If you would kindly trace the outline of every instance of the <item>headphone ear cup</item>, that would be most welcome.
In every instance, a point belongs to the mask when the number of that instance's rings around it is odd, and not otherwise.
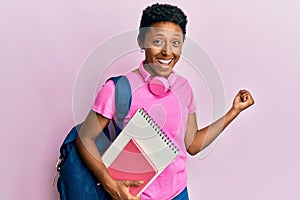
[[[157,76],[155,76],[149,81],[148,86],[151,93],[157,96],[161,96],[165,94],[170,90],[170,86],[168,80],[163,77]]]

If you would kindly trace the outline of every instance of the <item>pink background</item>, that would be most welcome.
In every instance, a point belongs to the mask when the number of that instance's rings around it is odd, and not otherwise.
[[[205,1],[201,1],[168,1],[180,6],[188,15],[188,36],[204,47],[218,68],[223,79],[226,96],[226,110],[230,107],[234,95],[241,88],[250,89],[256,101],[255,106],[240,115],[238,119],[226,129],[223,136],[214,149],[205,159],[195,156],[188,161],[190,199],[216,200],[221,199],[234,199],[295,200],[300,198],[299,145],[300,138],[297,123],[299,123],[299,72],[300,50],[299,1],[291,0]],[[92,50],[100,43],[112,36],[138,27],[142,9],[153,1],[132,0],[128,1],[56,1],[29,0],[25,1],[5,0],[0,2],[0,77],[1,99],[1,127],[0,144],[1,164],[0,199],[18,199],[43,200],[58,199],[56,188],[52,186],[59,146],[68,131],[74,123],[72,107],[72,99],[73,85],[81,65]],[[210,115],[204,107],[200,115]],[[208,122],[199,117],[201,126]]]

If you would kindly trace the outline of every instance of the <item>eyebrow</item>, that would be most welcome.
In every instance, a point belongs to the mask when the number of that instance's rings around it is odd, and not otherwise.
[[[153,34],[153,36],[164,36],[166,35],[159,33],[155,33],[157,34]],[[182,35],[180,34],[176,34],[178,33],[174,34],[173,36],[182,37]]]
[[[174,36],[182,37],[182,34],[174,34]]]

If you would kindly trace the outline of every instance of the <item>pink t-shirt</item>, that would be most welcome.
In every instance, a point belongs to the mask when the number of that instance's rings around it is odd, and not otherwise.
[[[192,89],[186,79],[174,73],[172,78],[171,87],[171,91],[162,97],[157,97],[150,92],[148,86],[141,75],[133,72],[130,72],[125,75],[129,80],[132,90],[132,103],[128,114],[125,120],[125,125],[139,108],[144,108],[151,116],[158,125],[162,128],[165,133],[180,149],[180,154],[151,184],[141,195],[141,200],[167,200],[171,199],[181,192],[186,187],[187,183],[186,163],[187,155],[184,140],[186,125],[189,113],[194,113],[196,109],[194,102]],[[99,92],[95,100],[92,110],[110,119],[114,118],[115,110],[115,102],[114,98],[115,90],[115,86],[112,81],[108,81]]]

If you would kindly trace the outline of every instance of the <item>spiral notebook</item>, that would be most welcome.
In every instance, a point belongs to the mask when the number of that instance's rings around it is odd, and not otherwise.
[[[143,184],[137,187],[131,187],[130,190],[131,194],[139,196],[164,169],[174,160],[179,153],[179,151],[175,144],[169,139],[144,109],[139,109],[125,127],[120,134],[109,147],[102,156],[102,159],[112,177],[117,180],[144,180]]]

